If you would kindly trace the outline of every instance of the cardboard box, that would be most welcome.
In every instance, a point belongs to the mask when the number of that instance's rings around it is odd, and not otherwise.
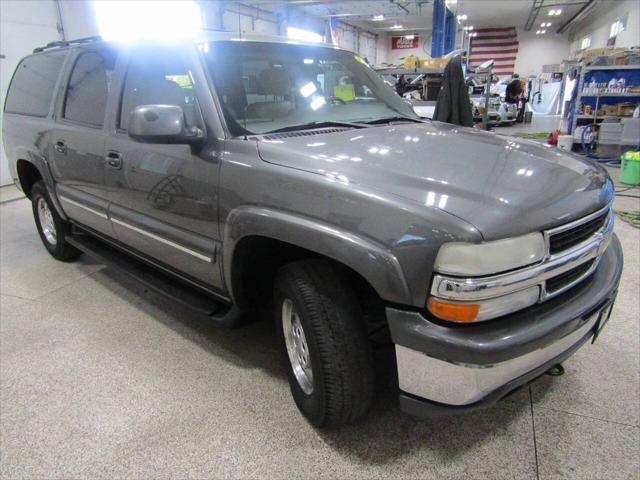
[[[617,105],[617,115],[620,116],[626,117],[630,117],[632,116],[634,111],[637,106],[637,104],[629,102],[625,102],[627,103],[622,103]]]
[[[418,57],[414,55],[408,55],[408,56],[404,58],[404,68],[409,69],[413,69],[417,68],[420,64],[420,61]]]

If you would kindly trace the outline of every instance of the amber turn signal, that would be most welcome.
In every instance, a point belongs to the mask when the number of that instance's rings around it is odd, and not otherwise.
[[[437,317],[442,319],[455,322],[466,323],[473,322],[477,317],[481,305],[468,303],[446,302],[442,300],[431,297],[429,298],[427,306],[430,312]]]

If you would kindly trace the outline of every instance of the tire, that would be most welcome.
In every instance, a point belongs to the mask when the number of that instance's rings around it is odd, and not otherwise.
[[[81,252],[66,241],[66,237],[70,232],[71,228],[70,224],[62,219],[58,214],[50,199],[48,192],[42,181],[37,181],[33,186],[31,191],[32,209],[36,226],[42,242],[49,253],[58,260],[67,262],[74,260],[80,256]]]
[[[322,260],[308,260],[289,264],[281,268],[277,275],[274,290],[274,307],[277,333],[280,340],[292,395],[299,409],[315,427],[336,426],[352,422],[363,416],[369,409],[373,393],[374,375],[372,350],[364,329],[361,312],[355,296],[344,275],[332,263]],[[304,370],[310,365],[311,374]]]

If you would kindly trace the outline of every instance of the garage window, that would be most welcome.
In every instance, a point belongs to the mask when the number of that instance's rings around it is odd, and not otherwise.
[[[64,118],[77,122],[98,127],[103,125],[109,91],[110,82],[115,62],[115,55],[89,52],[79,56],[74,66],[66,93],[64,111]]]
[[[18,66],[15,72],[9,88],[5,104],[5,112],[42,117],[48,115],[55,86],[67,53],[66,51],[56,51],[30,56],[24,59]]]

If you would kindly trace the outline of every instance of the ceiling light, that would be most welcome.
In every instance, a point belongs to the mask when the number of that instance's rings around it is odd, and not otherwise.
[[[470,31],[474,29],[474,26],[470,25],[472,26],[466,26],[465,25],[464,30],[466,30]]]
[[[546,32],[546,30],[542,30],[541,33],[541,34],[545,34]]]
[[[202,18],[200,5],[193,1],[184,2],[178,1],[134,1],[128,2],[106,1],[97,1],[93,3],[95,11],[98,30],[104,40],[121,41],[130,41],[144,39],[157,39],[168,40],[193,37],[196,31],[202,27]]]
[[[403,27],[402,25],[396,24],[390,27],[392,29],[402,29]]]
[[[374,21],[380,21],[384,20],[384,15],[380,14],[382,15],[374,15],[372,19]]]
[[[541,32],[541,30],[537,30],[536,33],[538,36]]]
[[[468,17],[467,14],[461,14],[463,15],[459,15],[458,14],[457,19],[462,21],[466,21]]]
[[[405,35],[405,37],[404,38],[409,40],[413,40],[415,37],[415,35]]]
[[[557,10],[556,11],[556,16],[560,15],[562,12],[562,11],[563,10],[559,9]]]

